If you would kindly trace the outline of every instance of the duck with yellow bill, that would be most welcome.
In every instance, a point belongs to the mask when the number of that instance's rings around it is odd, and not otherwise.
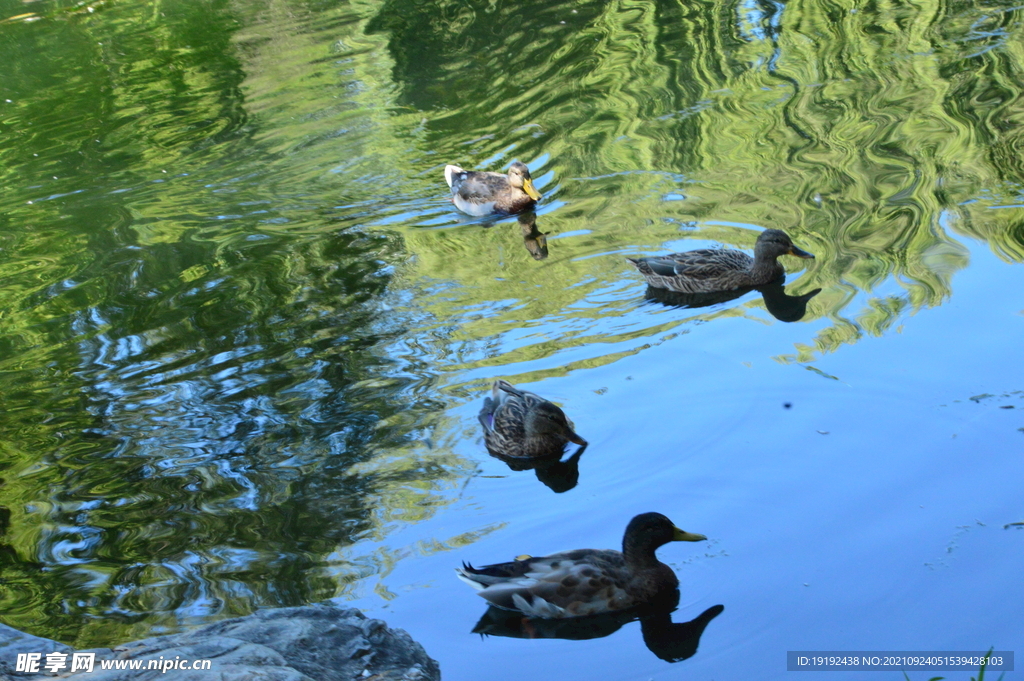
[[[446,181],[451,190],[453,202],[458,209],[467,214],[479,217],[496,214],[516,214],[533,207],[542,196],[534,187],[529,169],[525,164],[515,160],[505,175],[493,172],[477,171],[469,171],[455,165],[447,165],[444,172]]]
[[[663,514],[651,512],[634,516],[623,535],[623,551],[582,549],[557,553],[542,557],[521,556],[512,561],[475,568],[468,564],[456,569],[459,578],[477,590],[478,595],[497,607],[518,611],[528,616],[549,619],[588,616],[631,609],[647,605],[668,603],[678,598],[678,579],[672,569],[658,560],[654,552],[665,544],[675,541],[704,542],[708,537],[680,530]]]

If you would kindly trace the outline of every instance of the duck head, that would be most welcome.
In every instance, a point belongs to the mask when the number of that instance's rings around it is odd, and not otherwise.
[[[774,258],[783,255],[792,255],[807,259],[814,259],[814,255],[795,246],[790,238],[785,232],[775,229],[768,229],[760,234],[755,245],[755,256]]]
[[[707,540],[707,536],[683,531],[673,525],[671,520],[662,514],[653,512],[636,515],[630,522],[626,529],[624,536],[624,553],[630,553],[631,548],[643,547],[652,550],[672,541],[685,541],[694,542]]]
[[[524,423],[527,437],[549,438],[553,436],[562,438],[579,445],[586,445],[587,441],[576,434],[562,410],[551,402],[542,402],[531,409],[527,414]]]
[[[519,161],[515,161],[508,170],[508,180],[511,186],[523,190],[529,197],[535,201],[539,200],[541,197],[540,193],[534,188],[529,170],[527,166]]]

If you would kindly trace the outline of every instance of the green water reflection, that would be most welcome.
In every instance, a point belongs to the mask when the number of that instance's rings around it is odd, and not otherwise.
[[[791,349],[773,350],[781,362],[808,362],[863,337],[886,335],[915,313],[951,299],[954,276],[969,266],[967,240],[980,240],[1006,262],[1024,261],[1024,122],[1021,8],[1009,3],[722,2],[450,2],[441,0],[212,2],[0,0],[0,419],[0,612],[5,623],[78,645],[105,645],[203,620],[372,591],[394,598],[381,581],[405,555],[463,547],[494,526],[413,546],[387,544],[388,535],[453,503],[476,464],[454,448],[477,435],[446,410],[472,400],[498,375],[521,383],[614,363],[697,324],[735,316],[770,322],[757,295],[707,309],[639,308],[645,287],[622,256],[721,243],[750,250],[761,227],[783,228],[818,258],[807,268],[790,258],[787,294],[806,297],[806,338]],[[515,158],[526,162],[545,197],[531,221],[472,222],[452,211],[440,171],[447,162],[496,171]]]

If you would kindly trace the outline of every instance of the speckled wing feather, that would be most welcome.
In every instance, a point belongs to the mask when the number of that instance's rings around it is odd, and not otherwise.
[[[453,191],[465,199],[473,201],[492,201],[497,194],[506,191],[510,188],[507,176],[491,172],[465,171],[457,176]]]
[[[525,421],[527,412],[544,399],[535,394],[521,390],[503,380],[495,381],[491,396],[485,399],[484,405],[479,415],[479,419],[485,430],[485,442],[491,452],[503,456],[515,457],[524,456],[523,445],[526,439]]]
[[[666,256],[657,256],[644,259],[653,272],[662,276],[684,276],[696,279],[709,279],[719,277],[740,269],[750,269],[754,260],[748,255],[740,251],[721,249],[701,249],[687,252],[671,254]]]
[[[583,616],[630,608],[638,603],[626,588],[630,578],[622,555],[619,551],[582,549],[547,556],[476,568],[466,566],[458,572],[463,580],[474,584],[481,596],[496,606],[521,611],[529,615],[552,618]]]
[[[742,252],[728,249],[700,249],[692,251],[642,258],[630,259],[649,283],[653,286],[683,293],[695,293],[731,289],[749,285],[749,273],[754,259]]]

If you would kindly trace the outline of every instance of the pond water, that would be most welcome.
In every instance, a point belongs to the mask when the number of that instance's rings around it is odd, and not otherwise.
[[[0,0],[0,609],[0,622],[80,647],[109,645],[271,607],[336,599],[409,631],[440,662],[444,678],[781,679],[789,650],[1012,650],[1023,641],[1024,379],[1020,361],[1024,322],[1024,10],[1011,2],[707,1],[532,2],[424,0],[96,0]],[[667,544],[658,553],[681,577],[680,624],[711,609],[695,655],[671,665],[646,648],[639,621],[587,641],[472,634],[486,603],[456,579],[452,568],[576,548],[616,548],[632,515],[657,510],[709,542]],[[654,301],[625,257],[718,245],[749,250],[762,228],[784,228],[815,260],[788,258],[784,300],[822,289],[795,312],[756,292],[698,309]],[[491,382],[501,377],[560,403],[590,444],[573,472],[515,471],[486,453],[476,415]],[[501,171],[517,158],[528,164],[543,197],[534,216],[483,221],[455,213],[442,177],[445,163]]]

